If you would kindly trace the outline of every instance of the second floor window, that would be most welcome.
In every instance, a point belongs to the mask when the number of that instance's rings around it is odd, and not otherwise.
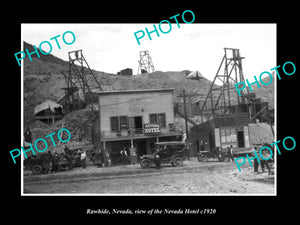
[[[115,117],[110,117],[111,126],[111,130],[114,131],[127,130],[128,128],[128,117],[126,116],[117,116]]]
[[[127,130],[128,128],[128,117],[126,116],[121,116],[119,117],[120,123],[120,130]]]
[[[166,118],[165,113],[161,113],[157,114],[150,114],[150,123],[153,124],[159,124],[161,128],[165,128],[166,126]]]

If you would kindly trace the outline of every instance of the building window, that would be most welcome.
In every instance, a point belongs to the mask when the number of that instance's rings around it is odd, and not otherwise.
[[[128,117],[126,116],[121,116],[119,117],[120,119],[120,130],[127,130],[128,128]]]
[[[163,112],[162,114],[158,114],[158,124],[161,126],[159,127],[165,128],[166,126],[166,120],[165,115]]]
[[[111,122],[111,130],[114,131],[118,131],[119,129],[119,118],[117,117],[112,117],[110,118]]]
[[[110,117],[111,125],[111,130],[114,131],[127,130],[128,128],[128,117],[126,116],[118,116],[116,117]]]
[[[159,124],[161,128],[165,128],[166,126],[166,118],[165,113],[162,113],[158,114],[150,114],[150,123],[153,124]]]
[[[150,124],[156,124],[157,122],[157,114],[150,114]]]
[[[221,142],[224,143],[228,143],[226,144],[236,142],[237,138],[235,129],[221,129]]]

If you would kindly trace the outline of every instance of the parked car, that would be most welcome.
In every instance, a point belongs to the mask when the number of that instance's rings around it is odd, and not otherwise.
[[[35,155],[33,155],[28,158],[24,160],[24,166],[26,170],[31,170],[33,174],[49,173],[47,172],[52,168],[51,161],[51,157],[47,154],[41,154],[37,156]]]
[[[182,166],[183,162],[185,158],[185,150],[186,150],[184,142],[174,141],[170,142],[156,142],[154,148],[154,153],[148,155],[144,155],[140,157],[140,164],[142,168],[145,168],[150,167],[154,164],[159,167],[162,163],[171,163],[174,167]]]
[[[197,154],[197,158],[199,162],[205,162],[210,158],[217,158],[219,161],[224,162],[229,162],[230,160],[230,158],[227,152],[225,152],[218,150],[211,150],[209,151],[201,151],[198,153]]]

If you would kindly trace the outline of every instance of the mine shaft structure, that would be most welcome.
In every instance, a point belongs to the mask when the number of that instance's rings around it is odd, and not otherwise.
[[[139,66],[138,65],[138,70],[137,74],[139,74],[155,72],[155,69],[153,64],[152,59],[150,55],[148,50],[144,50],[146,51],[140,51],[139,56],[140,54],[140,58],[138,62]]]
[[[88,105],[92,111],[94,110],[93,103],[97,102],[97,94],[95,93],[103,91],[100,83],[97,79],[95,75],[89,66],[81,50],[77,50],[68,52],[69,62],[69,68],[68,72],[62,72],[66,81],[67,87],[61,89],[65,90],[65,95],[59,102],[59,104],[65,104],[65,113],[67,114],[74,110],[82,108],[84,105]]]
[[[249,93],[248,89],[244,89],[240,97],[235,89],[234,84],[241,82],[245,82],[242,65],[242,60],[245,57],[241,57],[239,49],[231,48],[224,48],[224,55],[222,59],[219,67],[205,99],[202,105],[200,110],[201,118],[201,123],[202,123],[210,119],[214,119],[214,115],[219,114],[227,114],[232,113],[232,105],[247,105],[247,110],[250,110],[250,112],[248,111],[252,116],[251,107],[249,107],[250,103]]]

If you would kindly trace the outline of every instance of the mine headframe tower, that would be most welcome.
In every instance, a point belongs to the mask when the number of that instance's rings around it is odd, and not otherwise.
[[[234,84],[241,82],[245,82],[243,73],[242,62],[243,57],[241,57],[239,49],[231,48],[224,48],[224,55],[221,62],[207,95],[202,105],[200,110],[201,116],[201,123],[202,123],[210,119],[214,119],[214,115],[219,114],[227,114],[232,113],[232,105],[243,105],[247,107],[247,112],[253,108],[249,107],[250,103],[249,93],[248,89],[244,89],[241,93],[240,97],[235,88]]]
[[[96,92],[103,91],[100,83],[95,75],[89,66],[84,56],[83,55],[82,50],[77,50],[68,52],[69,62],[69,71],[66,73],[62,72],[65,78],[68,87],[61,89],[65,90],[65,96],[58,102],[65,105],[65,112],[66,114],[70,112],[75,109],[79,109],[80,108],[79,104],[82,104],[78,101],[80,101],[89,106],[91,110],[94,110],[93,103],[97,102],[97,96]]]
[[[151,58],[148,50],[144,50],[146,51],[140,51],[140,58],[138,62],[139,63],[138,70],[137,74],[139,74],[155,72],[155,69]]]

